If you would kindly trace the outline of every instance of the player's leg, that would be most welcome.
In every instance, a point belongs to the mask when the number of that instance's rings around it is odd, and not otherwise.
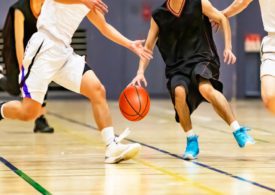
[[[0,117],[8,119],[12,119],[17,120],[27,121],[34,120],[41,112],[41,104],[38,102],[29,98],[24,98],[23,101],[11,101],[3,103],[1,103],[1,115]]]
[[[201,79],[199,85],[199,90],[202,96],[212,105],[214,109],[225,122],[232,128],[233,132],[233,134],[240,147],[244,147],[247,144],[254,144],[254,140],[253,139],[247,132],[248,129],[244,127],[240,127],[239,123],[237,122],[228,102],[222,93],[215,89],[212,85],[210,81],[205,79]]]
[[[180,85],[175,88],[174,93],[175,108],[181,125],[187,135],[187,144],[186,149],[184,155],[184,159],[188,160],[192,160],[197,158],[197,156],[199,153],[198,136],[193,132],[192,127],[189,108],[186,101],[187,95],[185,88],[181,85]]]
[[[106,158],[105,163],[117,163],[121,161],[131,159],[137,154],[140,149],[140,144],[120,144],[120,140],[116,140],[114,133],[114,129],[112,124],[112,120],[106,98],[106,92],[104,87],[91,69],[90,71],[85,72],[82,78],[81,84],[80,93],[88,98],[91,104],[92,109],[94,117],[98,127],[102,134],[103,139],[107,147],[106,154]]]
[[[41,115],[37,118],[36,119],[34,123],[34,127],[33,131],[36,133],[52,133],[54,132],[54,128],[50,126],[45,116],[46,112],[46,105],[47,95],[46,93],[44,101],[42,105],[42,111]]]
[[[263,102],[265,106],[271,113],[275,114],[275,77],[270,75],[266,75],[261,78],[261,93],[263,101]],[[274,62],[274,66],[275,68],[275,64]]]
[[[271,113],[275,114],[275,39],[273,35],[269,35],[265,37],[264,38],[262,42],[262,48],[261,65],[260,69],[261,87],[261,95],[265,106]]]
[[[126,135],[127,131],[119,136],[120,137],[115,137],[114,130],[110,113],[106,98],[106,94],[105,89],[95,74],[85,63],[84,58],[74,54],[70,58],[62,69],[58,73],[55,77],[54,81],[64,87],[70,90],[81,94],[88,98],[91,104],[92,114],[95,118],[98,128],[101,132],[103,140],[107,147],[106,150],[106,163],[116,163],[133,158],[139,151],[141,147],[140,144],[121,144],[120,142]]]

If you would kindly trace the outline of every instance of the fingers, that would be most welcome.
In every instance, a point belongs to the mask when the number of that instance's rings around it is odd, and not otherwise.
[[[95,6],[97,9],[105,14],[108,13],[108,6],[100,0],[98,0],[95,4]]]
[[[224,63],[231,64],[235,64],[236,60],[236,59],[235,55],[231,52],[224,52]]]
[[[146,88],[147,86],[147,82],[145,78],[144,77],[143,82],[145,86]]]
[[[137,76],[136,75],[136,79],[135,77],[130,84],[127,86],[134,86],[132,85],[142,86],[142,82],[146,88],[147,87],[147,83],[146,79],[142,76],[143,77]]]
[[[88,8],[92,10],[93,8],[94,10],[94,8],[98,10],[104,14],[108,13],[108,6],[101,0],[86,0],[84,3]]]
[[[142,59],[143,60],[149,60],[153,59],[152,53],[147,51],[143,50],[140,55],[140,56]]]

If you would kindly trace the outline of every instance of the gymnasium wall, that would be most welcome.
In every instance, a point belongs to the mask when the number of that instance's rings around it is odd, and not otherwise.
[[[248,9],[237,17],[231,19],[232,32],[233,38],[233,47],[238,59],[237,66],[221,65],[221,79],[224,84],[224,94],[229,98],[236,95],[240,98],[250,96],[252,90],[258,89],[259,84],[258,77],[258,69],[259,59],[256,54],[246,54],[243,49],[243,38],[246,33],[251,32],[259,32],[263,34],[262,26],[259,13],[258,2],[254,1]],[[81,24],[81,28],[87,29],[88,51],[87,62],[92,67],[107,89],[109,98],[117,98],[122,89],[129,83],[134,76],[138,65],[138,58],[133,54],[127,50],[109,41],[105,38],[101,36],[99,32],[86,20]],[[123,0],[115,1],[108,0],[104,1],[109,5],[110,10],[106,17],[109,22],[126,36],[132,39],[145,39],[149,26],[149,20],[146,20],[147,12],[143,12],[143,8],[148,5],[154,8],[162,3],[162,1],[156,0],[144,0],[140,1],[134,0]],[[166,80],[164,76],[164,64],[156,48],[154,57],[146,74],[149,85],[148,88],[152,96],[159,97],[168,97],[166,86]],[[0,28],[2,28],[9,6],[16,0],[0,0]],[[222,56],[223,47],[223,40],[221,32],[214,34],[220,56]],[[231,0],[212,0],[211,2],[219,9],[223,9],[233,1]],[[238,75],[237,80],[234,80],[234,75]],[[253,16],[253,22],[247,22],[251,20],[251,16]]]

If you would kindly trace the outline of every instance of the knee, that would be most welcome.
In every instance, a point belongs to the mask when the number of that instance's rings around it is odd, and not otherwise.
[[[202,96],[207,99],[209,99],[207,98],[213,95],[215,90],[211,84],[200,84],[199,87],[199,91]]]
[[[275,114],[275,92],[268,92],[270,93],[266,93],[263,97],[263,100],[265,107],[273,113]]]
[[[90,93],[88,98],[92,101],[94,102],[96,101],[100,101],[101,99],[105,99],[106,97],[106,90],[104,86],[104,85],[99,82],[98,81],[95,85],[94,83],[93,89],[91,89],[91,93]]]
[[[175,89],[174,94],[175,92],[175,101],[176,107],[179,103],[187,101],[186,100],[186,91],[184,87],[182,86],[177,86]]]

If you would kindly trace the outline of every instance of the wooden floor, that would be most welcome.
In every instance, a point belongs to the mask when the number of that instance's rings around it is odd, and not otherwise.
[[[235,142],[230,129],[225,124],[213,111],[209,104],[202,104],[192,117],[194,128],[199,135],[201,153],[198,160],[191,162],[182,160],[182,154],[185,148],[186,138],[179,125],[174,122],[174,113],[170,101],[166,100],[154,100],[152,104],[149,116],[141,122],[133,123],[126,121],[119,112],[117,102],[110,102],[114,123],[118,133],[122,132],[126,126],[132,129],[128,142],[135,141],[143,145],[141,153],[136,159],[116,165],[108,165],[103,163],[104,157],[104,146],[101,141],[100,135],[95,128],[95,123],[90,116],[90,106],[85,100],[55,100],[48,103],[48,119],[55,128],[56,132],[50,135],[32,134],[32,128],[33,124],[10,121],[1,121],[0,130],[0,194],[6,195],[27,194],[39,194],[39,191],[45,194],[77,194],[132,195],[192,194],[196,195],[203,194],[242,194],[256,195],[275,194],[275,119],[263,107],[260,101],[242,101],[233,103],[232,106],[240,122],[252,128],[251,134],[255,137],[257,144],[245,149],[240,149]]]

